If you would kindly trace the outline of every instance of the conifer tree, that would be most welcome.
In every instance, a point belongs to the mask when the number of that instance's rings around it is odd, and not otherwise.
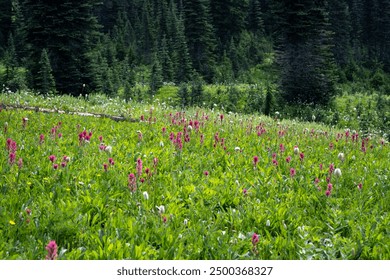
[[[32,87],[37,89],[37,80],[39,76],[39,61],[42,49],[47,49],[50,54],[53,73],[56,81],[57,90],[62,93],[68,93],[76,95],[80,94],[83,89],[83,84],[91,84],[90,62],[88,53],[92,51],[98,31],[97,19],[93,13],[98,1],[94,0],[83,1],[73,0],[62,1],[34,0],[25,0],[23,4],[24,14],[26,21],[27,36],[26,40],[29,47],[28,68],[32,77]]]
[[[182,15],[180,15],[177,21],[176,28],[177,28],[176,33],[176,38],[174,46],[174,50],[172,55],[173,59],[172,60],[175,70],[175,80],[177,83],[186,82],[190,81],[193,75],[193,70],[191,60],[185,35],[185,30],[184,23]]]
[[[296,2],[286,1],[282,1],[283,7],[281,17],[283,21],[280,26],[284,32],[280,47],[279,60],[281,71],[281,81],[282,95],[286,101],[294,103],[313,104],[328,104],[331,100],[335,93],[334,88],[333,63],[331,50],[329,26],[325,7],[326,1],[319,1],[313,2],[308,0]]]
[[[158,57],[156,53],[154,53],[153,58],[153,63],[151,72],[150,89],[150,93],[153,94],[157,92],[159,88],[161,88],[163,84],[163,78],[161,64]]]
[[[46,49],[43,49],[41,55],[39,63],[39,69],[38,74],[36,78],[36,88],[38,92],[46,94],[49,93],[54,93],[55,91],[55,81],[52,72],[49,56]]]
[[[264,34],[265,30],[264,29],[264,24],[263,17],[261,9],[261,5],[260,0],[249,0],[248,8],[247,21],[248,30],[254,33],[259,34]]]
[[[194,68],[207,82],[211,82],[214,75],[215,59],[216,42],[210,15],[210,4],[209,0],[184,0],[185,24],[185,30],[188,43],[189,52],[192,60],[192,64]]]

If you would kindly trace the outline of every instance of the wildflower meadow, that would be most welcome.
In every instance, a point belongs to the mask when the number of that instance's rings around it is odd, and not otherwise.
[[[117,109],[131,117],[132,121],[117,122],[109,119],[55,113],[47,114],[30,111],[1,109],[0,117],[0,259],[44,260],[131,259],[162,260],[183,259],[187,260],[314,259],[390,259],[390,253],[390,147],[388,142],[379,136],[366,134],[348,128],[338,129],[310,122],[299,122],[256,115],[229,114],[222,111],[193,108],[185,111],[158,104],[147,104],[119,103]],[[82,106],[87,111],[91,106],[72,99],[73,107]],[[111,105],[99,104],[101,111]]]

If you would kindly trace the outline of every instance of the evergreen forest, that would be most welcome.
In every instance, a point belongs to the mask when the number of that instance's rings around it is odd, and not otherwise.
[[[111,96],[144,99],[155,94],[165,85],[177,86],[177,95],[182,105],[201,105],[197,91],[202,91],[202,85],[261,85],[267,96],[265,102],[268,107],[275,102],[290,104],[329,105],[343,84],[353,85],[351,91],[361,90],[389,94],[390,48],[390,0],[338,0],[300,1],[244,0],[89,0],[83,1],[69,0],[63,1],[33,0],[0,0],[0,80],[4,91],[32,90],[41,93],[68,94],[76,96],[97,92]],[[241,90],[228,89],[227,94],[231,104],[237,103]],[[247,103],[256,108],[256,98]]]

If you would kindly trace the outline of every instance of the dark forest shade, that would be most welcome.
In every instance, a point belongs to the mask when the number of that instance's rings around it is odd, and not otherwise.
[[[26,83],[17,67],[27,69],[28,87],[41,91],[40,72],[42,68],[41,53],[46,48],[57,92],[76,95],[93,91],[100,91],[112,95],[117,94],[119,89],[130,88],[136,81],[149,84],[156,90],[164,82],[187,83],[200,78],[206,83],[259,82],[247,77],[253,69],[257,69],[271,53],[276,55],[278,64],[273,64],[273,70],[277,69],[280,77],[279,85],[282,96],[289,102],[317,103],[327,104],[334,94],[333,85],[337,74],[344,79],[352,80],[363,67],[373,72],[390,71],[390,0],[326,0],[313,1],[229,0],[110,0],[96,1],[0,0],[0,62],[7,70],[7,77],[0,77],[1,83],[21,88],[17,83]],[[13,42],[11,50],[9,43],[12,36]]]

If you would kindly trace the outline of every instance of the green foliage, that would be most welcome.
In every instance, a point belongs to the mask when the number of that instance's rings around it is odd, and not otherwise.
[[[82,97],[33,95],[24,93],[0,94],[0,102],[43,107],[121,114],[145,121],[130,123],[113,121],[108,119],[62,114],[46,114],[35,112],[3,109],[0,113],[1,176],[0,181],[0,259],[44,259],[47,253],[45,247],[51,239],[58,244],[58,258],[62,260],[186,260],[257,260],[261,259],[332,260],[340,259],[385,260],[390,258],[389,211],[389,143],[374,135],[366,137],[358,130],[358,139],[352,138],[353,131],[318,124],[278,119],[255,115],[221,114],[220,110],[207,110],[196,107],[181,111],[162,103],[145,104],[97,95]],[[9,162],[12,149],[7,149],[7,138],[16,142],[16,163]],[[184,126],[186,131],[181,138],[183,144],[181,148],[169,136],[183,131]],[[136,191],[129,188],[129,173],[136,174]],[[345,106],[363,99],[351,96],[338,104]],[[370,102],[372,110],[384,110],[382,97],[381,103]],[[143,161],[142,175],[137,173],[137,158]],[[339,176],[329,170],[331,163],[343,173]],[[79,136],[84,130],[92,136],[87,142]],[[254,246],[251,239],[254,233],[259,234],[259,242]],[[333,186],[330,195],[326,195],[329,182]],[[254,165],[253,156],[258,156],[259,162]],[[294,152],[295,145],[304,156]],[[57,159],[50,160],[49,155],[55,155]],[[362,151],[362,140],[367,149]],[[297,173],[291,176],[291,167]],[[44,141],[40,141],[40,134],[44,135]],[[364,114],[364,106],[358,113]],[[17,164],[20,157],[23,164]],[[242,90],[242,85],[234,90]],[[108,164],[106,171],[103,164]]]

